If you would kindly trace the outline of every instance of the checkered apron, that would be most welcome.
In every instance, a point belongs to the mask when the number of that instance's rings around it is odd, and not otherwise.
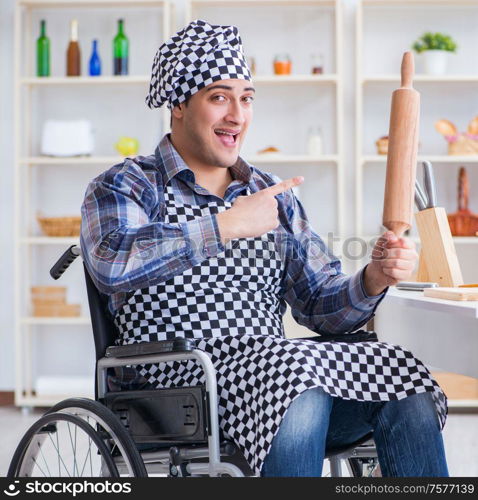
[[[224,436],[237,444],[254,472],[259,474],[273,438],[290,403],[307,388],[320,387],[332,396],[362,401],[389,401],[428,391],[432,393],[441,426],[445,423],[447,411],[446,397],[425,366],[410,353],[400,347],[380,342],[319,342],[301,339],[285,339],[279,297],[283,263],[275,249],[274,231],[260,237],[236,240],[221,253],[160,284],[135,291],[114,318],[121,333],[120,342],[124,344],[170,339],[180,337],[195,338],[197,346],[209,355],[217,372],[220,426]],[[202,369],[194,360],[136,367],[154,387],[168,387],[204,384]],[[231,203],[219,200],[198,206],[178,204],[169,183],[165,191],[167,211],[165,222],[172,224],[186,222],[205,215],[220,212],[231,207]]]

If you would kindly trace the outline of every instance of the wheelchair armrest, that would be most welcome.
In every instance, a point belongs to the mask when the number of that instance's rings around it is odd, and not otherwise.
[[[173,340],[156,341],[152,342],[144,342],[120,346],[111,346],[106,349],[105,357],[110,358],[116,358],[138,356],[151,355],[163,353],[180,352],[188,352],[193,351],[196,347],[194,339],[178,338]]]

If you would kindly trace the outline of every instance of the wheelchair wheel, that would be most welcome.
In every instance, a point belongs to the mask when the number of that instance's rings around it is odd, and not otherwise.
[[[15,452],[7,474],[8,477],[118,477],[119,475],[113,459],[103,440],[93,427],[77,416],[65,413],[51,413],[43,416],[33,424],[23,437]]]
[[[47,413],[58,412],[70,414],[82,419],[95,429],[100,435],[114,460],[116,466],[121,476],[138,477],[147,477],[148,475],[143,461],[133,439],[117,416],[102,404],[97,401],[84,398],[72,398],[61,401],[51,408]]]

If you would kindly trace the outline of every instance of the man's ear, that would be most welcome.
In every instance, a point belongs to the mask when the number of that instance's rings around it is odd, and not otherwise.
[[[174,117],[179,119],[183,117],[184,113],[184,105],[185,104],[181,103],[176,106],[174,106],[172,110],[172,114]]]

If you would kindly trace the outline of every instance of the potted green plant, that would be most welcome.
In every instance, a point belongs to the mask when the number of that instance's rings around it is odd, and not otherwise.
[[[456,53],[457,45],[451,36],[441,33],[426,32],[417,40],[413,43],[412,48],[419,54],[423,54],[426,73],[432,75],[443,75],[446,71],[449,53]]]

